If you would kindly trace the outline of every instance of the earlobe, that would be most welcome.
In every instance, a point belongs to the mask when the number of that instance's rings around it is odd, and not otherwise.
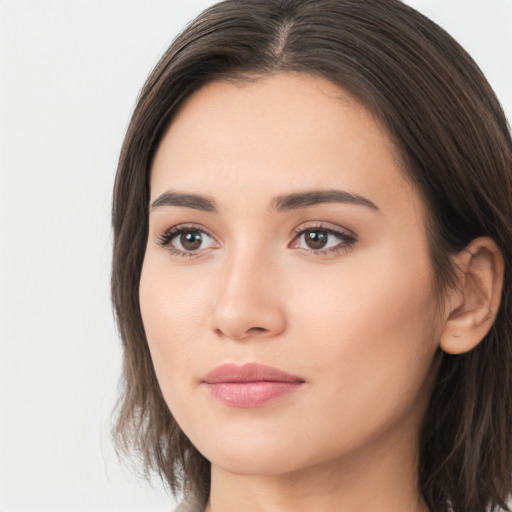
[[[456,263],[459,275],[458,288],[452,290],[448,298],[445,324],[440,337],[440,348],[445,352],[452,354],[461,354],[469,351],[478,345],[487,334],[495,320],[500,303],[504,276],[504,262],[501,252],[495,242],[490,237],[479,237],[471,242],[463,251],[456,256]]]

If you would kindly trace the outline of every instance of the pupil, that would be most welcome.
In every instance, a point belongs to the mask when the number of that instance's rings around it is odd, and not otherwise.
[[[306,234],[306,242],[308,246],[315,249],[319,249],[325,246],[327,242],[327,233],[322,231],[307,231]]]
[[[180,241],[182,245],[185,249],[192,250],[197,250],[200,246],[202,241],[200,232],[196,231],[183,232],[180,237]]]

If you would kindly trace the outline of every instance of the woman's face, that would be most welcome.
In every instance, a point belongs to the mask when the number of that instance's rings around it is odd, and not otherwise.
[[[383,125],[346,92],[322,78],[296,74],[281,74],[237,83],[221,81],[206,85],[184,104],[163,139],[152,166],[149,233],[140,286],[140,302],[145,330],[156,373],[166,402],[183,431],[206,458],[227,471],[245,474],[280,474],[324,463],[343,462],[371,447],[371,453],[412,453],[431,388],[432,365],[440,331],[433,274],[427,247],[424,206],[417,190],[404,177],[396,149]]]

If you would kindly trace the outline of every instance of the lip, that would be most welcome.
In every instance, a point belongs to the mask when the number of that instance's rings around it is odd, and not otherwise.
[[[212,396],[221,403],[234,407],[260,407],[274,400],[291,394],[299,390],[305,382],[303,378],[293,375],[274,367],[256,363],[248,363],[241,366],[234,364],[223,364],[210,371],[202,381]]]

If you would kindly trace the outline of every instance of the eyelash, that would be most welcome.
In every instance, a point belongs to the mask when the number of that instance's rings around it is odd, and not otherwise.
[[[293,243],[303,235],[308,232],[320,231],[333,236],[339,240],[339,243],[333,247],[326,249],[319,249],[301,248],[309,254],[316,256],[321,255],[334,255],[343,253],[351,249],[357,241],[356,235],[352,232],[347,230],[344,231],[325,226],[321,221],[307,226],[302,226],[294,231],[292,235]]]
[[[307,253],[316,256],[339,254],[350,250],[357,241],[355,233],[340,231],[325,226],[320,222],[306,227],[302,226],[293,232],[292,237],[294,242],[301,236],[308,232],[322,231],[339,239],[340,243],[333,247],[326,249],[311,249],[301,248]],[[172,227],[158,237],[157,244],[164,248],[173,256],[189,258],[197,257],[201,255],[201,249],[194,251],[184,251],[177,249],[171,245],[171,242],[180,235],[187,232],[197,232],[202,234],[206,234],[209,238],[216,239],[213,235],[203,228],[190,224],[185,224]]]
[[[167,230],[166,232],[159,236],[157,242],[160,246],[165,248],[173,256],[191,258],[200,255],[200,250],[196,251],[182,251],[175,248],[171,245],[171,242],[180,235],[185,232],[197,232],[208,235],[210,238],[214,239],[213,235],[203,228],[189,224],[185,224],[181,225],[178,225]]]

